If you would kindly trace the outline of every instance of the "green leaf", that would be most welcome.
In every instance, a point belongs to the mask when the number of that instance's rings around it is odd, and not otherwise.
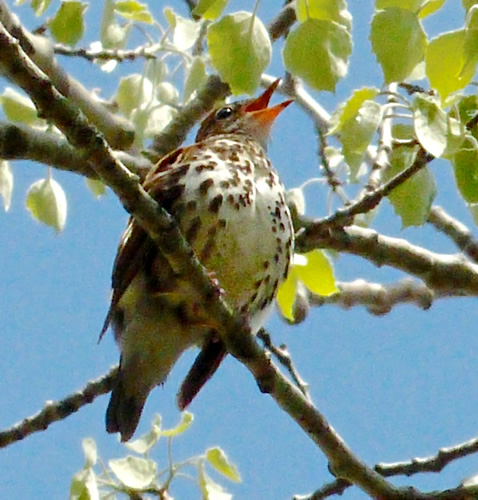
[[[151,81],[140,74],[132,74],[121,79],[116,95],[116,102],[118,103],[119,109],[126,117],[129,117],[134,109],[138,108],[143,105],[149,103],[154,97],[154,90]]]
[[[297,274],[292,266],[287,278],[279,287],[278,292],[276,298],[277,303],[280,309],[283,316],[289,321],[294,322],[294,305],[296,296],[296,292],[298,280]]]
[[[217,19],[222,13],[228,2],[228,0],[199,0],[196,7],[192,11],[193,15],[199,16],[211,21]]]
[[[218,447],[210,448],[206,451],[206,456],[211,465],[220,473],[231,480],[236,482],[240,482],[241,480],[240,476],[234,464],[230,463],[226,455],[222,449]]]
[[[51,4],[51,0],[32,0],[31,5],[32,8],[36,16],[42,16]]]
[[[351,170],[353,180],[357,179],[358,172],[363,160],[363,156],[369,145],[380,123],[382,116],[382,109],[380,105],[370,100],[378,94],[378,89],[372,88],[363,88],[354,92],[352,96],[346,103],[341,105],[331,118],[331,127],[328,134],[339,133],[340,139],[343,145],[343,154]]]
[[[44,122],[38,118],[37,111],[32,101],[24,95],[9,87],[8,86],[0,97],[0,101],[4,112],[7,118],[12,121],[17,122],[24,123],[28,125],[38,125]]]
[[[96,198],[98,198],[105,195],[106,193],[106,186],[100,179],[85,178],[85,182],[88,188],[93,194]]]
[[[47,22],[50,32],[57,42],[73,46],[83,37],[84,31],[84,22],[83,15],[88,5],[78,1],[63,1],[54,18]]]
[[[392,191],[388,197],[390,202],[394,208],[395,213],[401,218],[403,228],[410,226],[419,226],[424,224],[428,218],[431,205],[436,195],[436,184],[433,175],[428,167],[424,167],[412,177]],[[391,157],[391,166],[385,170],[383,181],[386,182],[397,174],[410,166],[416,158],[416,152],[411,152],[409,148],[394,148]]]
[[[10,207],[14,181],[13,178],[13,174],[11,170],[9,162],[5,160],[0,160],[0,195],[3,200],[4,209],[7,213]]]
[[[404,81],[424,56],[427,42],[425,33],[417,15],[411,11],[396,7],[392,7],[378,12],[373,17],[370,37],[373,51],[383,71],[386,83]]]
[[[200,30],[200,23],[181,17],[169,8],[164,9],[164,14],[168,22],[171,26],[173,30],[173,46],[180,51],[185,51],[191,48],[198,38]]]
[[[426,73],[432,87],[438,91],[443,101],[453,92],[463,89],[472,79],[474,75],[474,68],[467,64],[465,68],[466,59],[464,53],[465,30],[459,30],[446,33],[440,35],[429,42],[426,52]]]
[[[85,457],[85,468],[89,468],[94,466],[97,461],[97,448],[95,440],[92,438],[84,438],[82,441],[82,446]]]
[[[98,486],[94,472],[91,468],[86,468],[77,473],[73,476],[70,488],[70,493],[69,500],[99,500],[100,497],[99,493]]]
[[[319,19],[329,21],[333,21],[342,25],[348,30],[350,30],[352,17],[347,9],[347,5],[345,0],[297,0],[295,5],[297,18],[301,23],[309,19]]]
[[[405,9],[415,13],[417,13],[422,6],[424,2],[423,0],[376,0],[376,10],[382,10],[395,7]]]
[[[193,415],[186,411],[181,413],[181,422],[175,427],[171,429],[167,430],[161,430],[160,432],[162,436],[172,437],[183,433],[189,428],[193,421]]]
[[[168,82],[161,82],[156,85],[155,89],[157,100],[163,104],[177,105],[179,100],[179,95],[178,91],[175,86]]]
[[[441,9],[445,3],[447,1],[445,0],[429,0],[424,3],[424,5],[422,9],[421,9],[419,13],[419,17],[422,19],[428,16]]]
[[[123,458],[110,460],[108,463],[112,471],[116,476],[126,487],[134,489],[144,489],[150,486],[153,482],[156,476],[157,468],[156,463],[152,460],[132,456],[128,456]]]
[[[222,486],[214,482],[206,473],[204,469],[204,460],[198,460],[198,479],[199,485],[202,495],[202,500],[232,500],[232,495],[226,492]]]
[[[335,283],[335,278],[333,272],[333,268],[329,260],[325,255],[323,251],[317,249],[303,254],[295,254],[293,266],[299,278],[309,290],[316,294],[324,296],[328,296],[339,291]]]
[[[455,177],[458,189],[466,202],[471,203],[478,203],[478,147],[476,140],[469,138],[463,144],[460,150],[454,156],[453,162]]]
[[[54,228],[58,233],[62,231],[65,225],[67,212],[67,202],[65,194],[61,186],[53,178],[49,177],[37,181],[31,185],[27,193],[26,202],[26,206],[34,218],[45,224]]]
[[[205,68],[205,64],[203,58],[199,56],[195,56],[192,61],[188,68],[184,86],[184,102],[187,102],[194,92],[198,90],[203,86],[205,82],[207,77]]]
[[[148,24],[152,24],[154,20],[148,9],[147,5],[134,0],[126,0],[122,1],[116,1],[114,5],[115,12],[123,17],[130,20],[139,22],[143,22]]]
[[[135,440],[130,442],[124,443],[126,447],[137,453],[141,454],[145,454],[149,452],[152,447],[158,442],[161,435],[161,416],[157,414],[153,422],[152,429],[147,433]]]
[[[422,146],[429,152],[436,157],[440,157],[445,150],[447,143],[448,128],[447,115],[438,105],[433,97],[418,95],[413,102],[414,120],[414,126],[417,138]]]
[[[267,31],[260,19],[247,12],[239,12],[226,16],[208,28],[207,40],[212,64],[222,79],[230,85],[233,94],[250,94],[255,92],[259,85],[262,74],[269,64],[271,56],[271,42]]]
[[[314,89],[334,91],[338,80],[346,75],[348,67],[348,59],[352,50],[352,44],[350,33],[342,26],[333,22],[316,19],[309,19],[293,29],[287,37],[283,51],[283,58],[286,69],[294,75],[301,78]]]
[[[478,59],[478,5],[474,5],[469,11],[466,19],[465,36],[463,48],[466,61],[465,67],[462,72],[468,70],[468,66],[471,66],[469,72],[475,72]]]

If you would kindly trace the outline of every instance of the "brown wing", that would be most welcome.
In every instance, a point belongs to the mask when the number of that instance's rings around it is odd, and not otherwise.
[[[119,301],[130,284],[141,268],[154,256],[156,249],[154,244],[145,231],[131,217],[121,239],[113,267],[112,278],[112,297],[110,307],[100,334],[99,342],[104,335],[110,324]],[[191,149],[189,147],[176,150],[163,158],[146,176],[143,185],[150,195],[167,210],[171,209],[172,202],[176,195],[175,186],[178,177],[182,175],[184,170],[181,163],[185,151]]]

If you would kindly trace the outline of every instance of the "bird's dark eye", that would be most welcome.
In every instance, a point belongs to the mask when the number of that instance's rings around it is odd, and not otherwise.
[[[216,114],[216,118],[221,119],[225,119],[231,116],[232,112],[232,108],[230,107],[226,107],[219,109]]]

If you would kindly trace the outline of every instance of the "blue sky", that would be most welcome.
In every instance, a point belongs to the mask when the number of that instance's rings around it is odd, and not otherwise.
[[[349,445],[367,463],[404,460],[436,453],[438,449],[475,437],[478,399],[476,307],[473,299],[437,300],[428,312],[403,304],[384,317],[373,317],[360,307],[345,311],[332,306],[312,310],[307,322],[295,327],[287,326],[274,315],[267,325],[277,344],[285,341],[303,378],[309,382],[313,400]],[[24,208],[25,191],[33,181],[45,175],[44,166],[20,161],[14,164],[15,183],[11,211],[0,214],[0,318],[3,356],[0,366],[3,394],[0,428],[4,429],[38,411],[47,400],[58,400],[107,371],[118,359],[118,351],[109,333],[99,346],[97,340],[107,309],[112,262],[127,215],[111,193],[97,201],[88,192],[82,178],[60,172],[53,174],[66,190],[69,208],[66,230],[57,237],[53,231],[35,222]],[[244,481],[238,485],[220,480],[237,499],[289,499],[294,494],[309,493],[331,478],[323,454],[267,395],[261,395],[249,373],[236,361],[229,357],[189,409],[196,415],[192,428],[173,442],[173,457],[178,461],[201,453],[210,446],[220,445],[238,467]],[[4,498],[66,498],[72,476],[83,466],[82,437],[96,439],[102,460],[125,456],[126,450],[104,430],[104,414],[109,397],[103,396],[71,417],[0,451],[0,481]],[[313,126],[299,109],[289,109],[277,120],[269,153],[287,188],[295,187],[318,173]],[[330,112],[356,87],[381,84],[381,73],[371,54],[367,38],[373,2],[352,0],[349,7],[354,17],[354,50],[348,78],[339,85],[336,94],[313,93]],[[174,426],[180,417],[175,405],[175,392],[195,353],[189,353],[178,363],[165,386],[154,391],[148,400],[137,435],[147,431],[156,413],[161,413],[166,427]],[[384,234],[403,237],[439,252],[456,253],[450,242],[427,227],[403,230],[386,201],[373,227]],[[439,475],[424,475],[397,480],[397,484],[413,484],[426,490],[451,487],[478,470],[477,458],[458,461]],[[388,284],[403,276],[388,268],[377,269],[358,257],[341,257],[335,264],[337,280],[346,281],[361,278]],[[435,161],[431,166],[440,187],[437,202],[470,227],[473,223],[457,193],[448,164]],[[116,89],[117,74],[107,75],[84,61],[61,61],[88,88],[101,87],[106,98]],[[463,11],[459,0],[449,0],[443,12],[424,23],[429,35],[459,27],[463,22]],[[325,214],[327,192],[317,183],[306,190],[309,214]],[[197,498],[198,489],[185,480],[171,491],[178,498]],[[275,46],[270,73],[281,75],[280,43]],[[265,22],[277,11],[268,0],[263,0],[259,13]],[[25,5],[17,11],[30,28],[38,25]],[[232,2],[231,10],[252,9],[252,0]],[[355,488],[343,495],[346,500],[366,498]],[[166,445],[163,440],[154,455],[164,464]],[[89,19],[99,19],[99,6],[89,6]],[[168,4],[185,14],[183,2],[171,0]],[[132,72],[135,65],[126,62],[123,72]]]

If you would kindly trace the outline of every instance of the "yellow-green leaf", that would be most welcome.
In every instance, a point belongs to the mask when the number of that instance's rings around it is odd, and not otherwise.
[[[430,41],[426,51],[426,73],[432,87],[438,91],[443,101],[453,92],[462,89],[471,82],[474,75],[474,68],[471,64],[465,67],[466,59],[464,53],[465,30],[462,29],[442,34]]]
[[[194,8],[192,13],[197,16],[203,17],[205,19],[210,20],[214,20],[218,18],[222,13],[228,2],[228,0],[199,0],[196,7]]]
[[[478,203],[478,146],[475,140],[470,138],[465,141],[460,149],[454,156],[453,162],[455,177],[458,189],[466,202],[471,203]]]
[[[69,45],[74,45],[83,37],[84,31],[84,20],[83,15],[88,5],[79,1],[63,1],[55,16],[47,24],[52,34],[56,41]]]
[[[316,294],[324,296],[328,296],[339,291],[335,283],[335,278],[333,272],[333,268],[329,260],[325,255],[323,251],[317,249],[307,253],[298,255],[300,258],[295,257],[293,266],[299,278],[309,290]]]
[[[402,8],[392,7],[377,12],[373,17],[370,37],[373,51],[382,68],[386,83],[404,81],[424,56],[427,42],[425,33],[416,13]]]
[[[186,103],[193,93],[201,88],[205,82],[207,77],[206,72],[204,60],[201,56],[195,56],[193,60],[188,69],[184,86],[184,100]]]
[[[348,59],[352,50],[352,44],[350,33],[343,26],[333,22],[316,19],[309,19],[293,29],[287,37],[283,52],[284,63],[288,71],[301,78],[309,85],[318,90],[334,91],[338,80],[346,75],[348,67]]]
[[[140,454],[144,454],[148,453],[153,446],[157,443],[160,438],[161,434],[161,416],[156,414],[151,430],[136,440],[124,443],[126,447],[135,452]]]
[[[417,13],[422,6],[425,0],[376,0],[376,5],[375,3],[376,10],[381,10],[390,8],[397,7],[411,11]]]
[[[389,200],[393,207],[395,212],[401,219],[403,228],[410,226],[419,226],[424,224],[428,218],[431,205],[436,195],[436,184],[433,175],[428,167],[425,167],[405,182],[393,190],[388,196]],[[416,157],[416,150],[411,150],[407,148],[394,148],[391,155],[391,166],[385,170],[383,179],[384,183],[403,170],[411,166]],[[406,134],[406,127],[402,130]]]
[[[106,193],[106,186],[100,179],[85,178],[85,182],[88,188],[96,198],[98,198],[105,195]]]
[[[27,193],[26,202],[26,206],[34,218],[45,224],[54,228],[57,232],[61,232],[64,228],[66,220],[67,210],[67,202],[65,194],[61,186],[53,178],[49,177],[37,181],[31,185]]]
[[[143,22],[148,24],[152,24],[154,20],[148,9],[148,5],[134,0],[124,0],[115,2],[114,8],[117,13],[123,17],[130,20],[134,21]]]
[[[297,0],[295,5],[297,18],[301,23],[309,19],[319,19],[336,22],[351,30],[351,15],[347,9],[347,5],[345,0]]]
[[[418,95],[413,102],[414,120],[414,126],[417,138],[422,146],[433,155],[439,158],[445,150],[447,144],[448,126],[446,113],[439,107],[434,98],[421,95]]]
[[[287,319],[292,322],[294,321],[294,317],[293,310],[296,294],[297,284],[298,278],[296,273],[293,267],[291,267],[287,278],[279,287],[278,292],[276,298],[277,303],[280,309],[283,316]]]
[[[24,95],[9,87],[8,86],[0,97],[0,101],[4,112],[7,118],[12,121],[24,123],[28,125],[38,125],[42,122],[38,117],[37,111],[32,101]]]
[[[171,437],[182,433],[186,431],[192,423],[194,418],[192,414],[186,411],[181,413],[181,420],[179,424],[175,427],[171,429],[167,430],[161,430],[160,433],[163,436]]]
[[[212,64],[223,80],[229,84],[233,94],[250,94],[255,92],[259,85],[262,74],[269,64],[271,56],[271,42],[267,31],[261,20],[247,12],[239,12],[226,16],[209,27],[207,38],[208,45]]]
[[[222,449],[218,447],[213,448],[209,448],[206,452],[206,456],[211,465],[219,472],[226,477],[236,482],[242,481],[235,465],[230,462]]]
[[[355,119],[360,109],[365,101],[373,99],[379,93],[379,89],[372,87],[366,87],[354,91],[351,97],[346,102],[341,104],[331,117],[330,122],[330,126],[328,132],[329,135],[337,133],[349,120]]]
[[[144,489],[150,486],[156,477],[157,466],[153,460],[144,459],[139,457],[127,456],[127,457],[118,459],[110,460],[108,464],[112,471],[123,484],[129,488],[136,489]]]

